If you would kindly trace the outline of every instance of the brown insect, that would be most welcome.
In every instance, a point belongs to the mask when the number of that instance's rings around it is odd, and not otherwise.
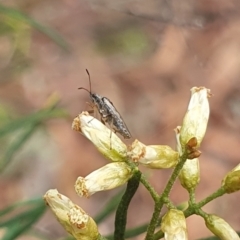
[[[114,132],[114,133],[118,133],[123,136],[123,138],[127,139],[131,138],[131,135],[123,119],[120,114],[114,106],[112,102],[107,98],[95,93],[92,93],[90,75],[87,69],[86,68],[87,75],[88,73],[89,84],[90,90],[87,89],[82,87],[81,87],[77,89],[82,89],[88,92],[92,101],[92,103],[93,111],[89,111],[89,113],[94,113],[94,108],[98,108],[97,109],[101,117],[101,119],[102,123],[106,124],[107,123]]]

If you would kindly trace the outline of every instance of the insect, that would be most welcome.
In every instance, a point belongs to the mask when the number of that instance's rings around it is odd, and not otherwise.
[[[102,97],[102,100],[104,104],[104,109],[106,109],[109,115],[107,115],[112,117],[106,117],[106,121],[114,131],[114,132],[118,132],[120,134],[126,139],[127,139],[131,138],[131,135],[124,121],[119,113],[116,109],[113,104],[108,98],[104,97]]]
[[[89,84],[90,90],[87,89],[82,87],[81,87],[77,89],[82,89],[88,92],[92,101],[92,103],[91,107],[93,107],[93,111],[89,111],[89,113],[90,113],[94,112],[94,108],[97,108],[99,113],[100,114],[102,123],[105,124],[107,123],[114,132],[115,133],[119,133],[123,138],[127,139],[131,138],[131,135],[124,121],[119,113],[111,101],[107,98],[102,96],[95,93],[92,93],[91,84],[90,74],[86,68],[87,75],[88,73]],[[111,139],[111,135],[110,133],[110,137]]]

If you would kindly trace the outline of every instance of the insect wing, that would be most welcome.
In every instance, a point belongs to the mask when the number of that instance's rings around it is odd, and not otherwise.
[[[104,97],[103,96],[102,100],[104,103],[104,109],[105,107],[107,111],[107,113],[108,111],[112,118],[112,123],[115,130],[117,132],[123,136],[123,137],[128,139],[131,138],[131,135],[123,119],[119,113],[116,109],[113,104],[108,98]]]

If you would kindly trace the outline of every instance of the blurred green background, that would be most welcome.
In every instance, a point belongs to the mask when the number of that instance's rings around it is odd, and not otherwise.
[[[196,195],[199,200],[211,193],[219,186],[224,175],[239,163],[240,117],[240,1],[225,1],[203,0],[199,1],[155,0],[145,1],[141,0],[119,1],[101,0],[97,1],[69,0],[43,0],[39,1],[19,0],[4,1],[0,5],[0,190],[0,238],[5,240],[14,239],[64,239],[67,235],[50,212],[45,212],[45,207],[41,198],[49,188],[57,188],[59,192],[67,196],[93,216],[97,215],[118,190],[96,194],[89,199],[81,199],[74,193],[74,184],[77,177],[86,175],[107,162],[83,136],[71,130],[72,119],[82,111],[88,109],[89,96],[85,92],[76,90],[80,87],[89,87],[85,68],[90,71],[93,91],[109,98],[120,112],[133,136],[126,144],[130,144],[136,138],[146,144],[165,144],[175,147],[174,128],[182,123],[190,95],[190,89],[194,86],[204,86],[211,89],[213,96],[210,100],[211,112],[208,130],[201,148],[201,180]],[[234,229],[239,230],[240,222],[240,214],[235,210],[239,208],[239,192],[216,200],[205,207],[206,212],[217,214],[229,222]],[[141,186],[133,200],[129,214],[128,227],[132,228],[145,223],[150,219],[153,208],[152,202],[147,192]],[[198,239],[211,235],[201,218],[192,216],[187,220],[190,239]],[[171,170],[158,171],[142,169],[157,190],[162,191]],[[180,203],[187,199],[187,193],[177,183],[172,192],[173,202]],[[100,232],[106,235],[111,233],[113,228],[113,215],[99,225]],[[143,239],[143,235],[131,239]]]

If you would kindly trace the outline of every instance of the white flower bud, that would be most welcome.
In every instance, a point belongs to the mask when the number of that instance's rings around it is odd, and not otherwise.
[[[192,138],[196,138],[197,142],[197,146],[195,147],[199,147],[205,134],[209,117],[210,111],[209,105],[208,98],[210,95],[210,90],[204,87],[193,87],[191,90],[191,98],[189,103],[187,112],[185,115],[182,126],[180,132],[180,140],[182,148],[184,150],[186,145]]]
[[[240,190],[240,164],[237,165],[237,166],[226,175],[222,182],[222,186],[226,191],[228,193],[232,193],[237,191]]]
[[[164,236],[165,240],[187,240],[188,238],[187,233],[186,220],[184,215],[182,211],[175,209],[171,209],[163,216],[161,224],[161,230],[164,232]]]
[[[82,209],[77,205],[73,203],[70,199],[63,195],[59,193],[56,189],[52,189],[47,192],[44,196],[44,200],[51,209],[54,214],[58,220],[68,233],[70,234],[78,240],[97,240],[99,235],[98,229],[96,224],[92,218]]]
[[[129,153],[128,151],[128,156],[134,161],[144,165],[147,167],[156,169],[169,168],[175,167],[178,162],[179,156],[178,152],[174,151],[173,149],[168,146],[164,145],[151,145],[147,146],[137,140],[135,140],[131,146]]]
[[[200,173],[199,162],[198,158],[196,158],[189,160],[188,158],[180,172],[179,177],[181,184],[184,188],[188,190],[195,189],[200,180]],[[179,126],[175,129],[177,144],[177,148],[180,155],[182,154],[182,148],[181,146],[179,136],[180,138],[180,131],[181,127]]]
[[[184,188],[188,190],[195,189],[198,184],[200,180],[200,173],[199,162],[198,158],[193,158],[195,159],[187,160],[185,163],[179,175],[179,177],[181,184]]]
[[[127,152],[127,148],[126,146],[118,136],[98,120],[90,115],[89,114],[88,112],[82,112],[79,116],[75,118],[72,124],[72,128],[76,131],[80,132],[93,143],[102,154],[107,158],[111,160],[116,162],[121,161],[125,161],[126,159]]]
[[[101,168],[91,173],[87,176],[84,178],[79,176],[75,184],[75,190],[79,196],[89,197],[90,196],[96,192],[101,191],[109,190],[120,186],[126,183],[132,176],[132,171],[130,167],[124,162],[114,162],[116,163],[112,163],[108,164]]]
[[[215,215],[208,215],[205,219],[205,223],[207,227],[211,232],[222,240],[240,240],[239,236],[238,235],[232,228],[228,223],[221,218]]]

